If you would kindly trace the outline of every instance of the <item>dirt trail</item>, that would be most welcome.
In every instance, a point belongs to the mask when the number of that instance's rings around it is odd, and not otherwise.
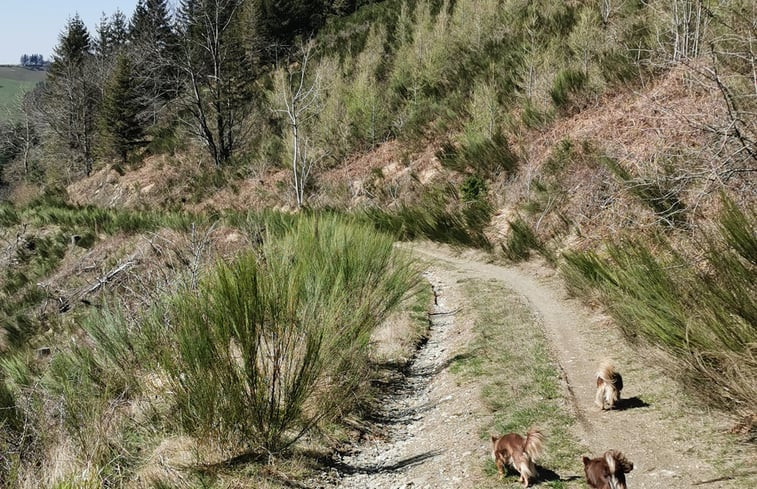
[[[470,325],[456,319],[459,299],[450,283],[454,282],[453,274],[435,267],[424,274],[434,290],[435,303],[430,313],[429,339],[419,350],[410,367],[403,384],[386,393],[386,398],[373,430],[378,436],[356,448],[353,454],[345,457],[338,463],[329,485],[344,488],[382,489],[409,488],[456,488],[465,487],[478,476],[472,473],[481,457],[481,444],[477,432],[481,407],[477,400],[479,391],[474,383],[458,383],[446,369],[457,350],[461,349],[470,339]]]
[[[488,443],[481,436],[487,425],[487,414],[481,404],[475,381],[464,381],[445,370],[455,354],[463,350],[472,336],[472,320],[462,320],[454,313],[466,305],[459,281],[477,279],[500,281],[525,299],[540,322],[562,372],[566,402],[578,421],[574,427],[574,434],[589,454],[598,455],[610,448],[621,449],[636,465],[629,478],[631,488],[661,489],[698,487],[715,488],[748,487],[755,483],[754,468],[739,466],[732,460],[722,460],[728,449],[720,443],[713,447],[713,432],[725,430],[727,420],[711,413],[705,413],[678,399],[676,386],[658,370],[644,365],[620,340],[616,331],[606,326],[603,319],[567,297],[559,282],[548,269],[532,265],[521,267],[503,267],[483,262],[475,256],[459,257],[445,248],[430,244],[419,244],[412,247],[415,254],[431,263],[427,277],[434,288],[437,297],[428,344],[421,349],[410,371],[407,384],[387,397],[385,408],[375,428],[383,437],[357,447],[352,455],[345,457],[330,478],[329,487],[378,489],[419,488],[463,488],[479,486],[484,477],[480,470],[488,453]],[[625,380],[623,409],[601,413],[593,404],[596,366],[600,360],[608,357],[614,359]],[[722,478],[709,461],[719,456],[721,464],[736,465],[737,479]],[[566,487],[586,487],[584,483],[575,481]]]

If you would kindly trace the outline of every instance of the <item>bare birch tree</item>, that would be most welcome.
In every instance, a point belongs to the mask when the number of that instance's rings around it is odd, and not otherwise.
[[[275,111],[284,115],[291,131],[291,149],[292,153],[291,166],[293,179],[292,183],[298,209],[304,205],[306,190],[313,169],[320,160],[324,157],[324,153],[319,153],[312,143],[306,132],[307,123],[317,114],[321,105],[322,88],[320,75],[317,71],[311,80],[307,76],[308,66],[313,50],[312,40],[300,49],[299,60],[293,63],[289,63],[279,71],[279,93],[280,105]]]
[[[20,171],[16,165],[10,172],[11,179],[26,179],[30,171],[30,162],[32,150],[39,142],[38,130],[33,119],[33,108],[37,102],[38,90],[17,95],[15,105],[21,108],[19,112],[9,110],[6,119],[10,122],[0,125],[0,164],[7,164],[14,160],[21,166]],[[0,178],[1,182],[10,171],[3,168],[4,175]]]
[[[252,100],[252,72],[254,61],[250,55],[255,48],[255,35],[254,3],[241,0],[184,0],[179,11],[182,43],[179,56],[179,68],[182,72],[186,91],[184,108],[192,116],[184,120],[188,128],[207,148],[216,166],[220,167],[230,159],[243,138],[240,134]]]
[[[672,11],[671,20],[671,32],[673,36],[673,44],[672,59],[674,62],[691,58],[698,56],[700,49],[700,42],[703,36],[706,26],[707,16],[703,16],[704,9],[702,0],[673,0],[670,7]]]

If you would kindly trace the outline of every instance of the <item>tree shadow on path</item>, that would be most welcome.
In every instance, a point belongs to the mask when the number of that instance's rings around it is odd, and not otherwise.
[[[441,454],[441,450],[434,450],[415,455],[390,464],[380,464],[360,466],[350,464],[335,460],[330,460],[327,465],[341,474],[346,475],[364,474],[371,475],[396,472],[407,467],[418,465]]]

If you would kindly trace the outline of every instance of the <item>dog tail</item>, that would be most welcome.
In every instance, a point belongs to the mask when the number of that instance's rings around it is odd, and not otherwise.
[[[531,428],[528,432],[524,444],[523,450],[534,462],[539,457],[542,451],[545,436],[537,428]]]
[[[626,489],[625,476],[623,475],[633,470],[633,463],[628,460],[621,452],[614,450],[605,451],[605,460],[607,463],[610,474],[610,484],[612,489]]]
[[[621,392],[623,388],[623,381],[621,375],[617,372],[612,361],[607,359],[601,363],[597,373],[597,382],[598,392],[595,400],[596,404],[604,409],[605,403],[612,407],[617,403],[620,398]]]
[[[608,359],[602,361],[596,374],[598,386],[601,385],[600,381],[607,383],[614,384],[614,378],[616,374],[615,367],[612,361]]]

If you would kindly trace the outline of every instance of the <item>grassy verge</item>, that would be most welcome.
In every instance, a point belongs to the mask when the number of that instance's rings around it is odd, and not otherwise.
[[[491,249],[491,244],[483,231],[491,219],[492,209],[483,197],[471,202],[462,202],[454,189],[440,188],[431,189],[423,194],[419,202],[411,205],[405,203],[395,210],[386,210],[375,207],[370,207],[358,213],[358,218],[370,223],[379,231],[390,233],[401,240],[427,239],[456,246],[466,246],[485,249]]]
[[[492,414],[491,420],[481,427],[480,437],[488,443],[489,434],[514,432],[524,434],[531,426],[538,427],[547,435],[545,454],[538,462],[540,474],[539,483],[541,487],[562,488],[585,487],[582,480],[567,480],[566,474],[582,475],[581,459],[582,449],[569,431],[574,420],[563,404],[558,368],[552,360],[537,320],[519,298],[498,282],[476,280],[466,284],[465,290],[471,310],[480,311],[475,320],[475,338],[470,345],[470,353],[450,366],[453,373],[474,378],[481,384],[483,402]],[[482,471],[488,476],[481,488],[511,488],[522,487],[515,475],[507,476],[503,482],[499,480],[494,463],[488,457]]]

